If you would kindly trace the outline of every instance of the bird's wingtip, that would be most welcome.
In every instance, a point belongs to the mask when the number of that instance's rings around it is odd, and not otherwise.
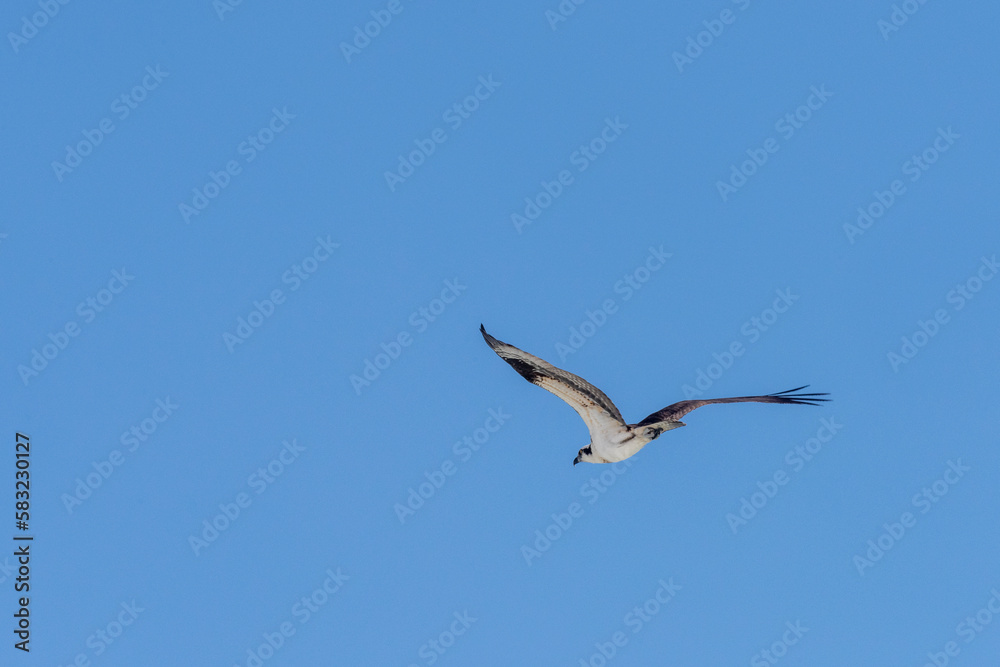
[[[487,332],[483,324],[480,324],[480,331],[482,336],[488,345],[492,348],[496,349],[495,346],[498,342],[494,337]]]

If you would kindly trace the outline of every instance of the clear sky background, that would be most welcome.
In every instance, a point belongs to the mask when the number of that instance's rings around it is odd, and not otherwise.
[[[17,0],[0,12],[3,142],[0,232],[4,436],[0,513],[14,533],[14,433],[31,436],[31,655],[13,649],[14,557],[0,558],[0,663],[53,665],[774,665],[993,665],[1000,650],[998,367],[1000,115],[996,3],[876,3],[658,2],[350,3],[59,3]],[[522,379],[482,342],[480,322],[494,335],[586,378],[607,392],[631,422],[682,398],[765,394],[807,384],[835,399],[822,407],[707,406],[622,466],[570,465],[588,432],[570,407]]]

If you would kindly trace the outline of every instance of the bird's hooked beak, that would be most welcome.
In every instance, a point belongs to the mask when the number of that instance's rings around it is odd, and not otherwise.
[[[575,458],[574,457],[573,464],[574,466],[578,464],[581,460],[579,453]]]

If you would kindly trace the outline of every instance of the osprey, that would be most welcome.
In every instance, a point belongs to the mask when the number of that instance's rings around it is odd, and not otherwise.
[[[768,395],[679,401],[651,414],[636,424],[627,424],[618,409],[606,394],[582,378],[556,367],[537,357],[492,337],[481,324],[480,330],[487,344],[524,378],[556,395],[576,410],[586,424],[590,433],[591,442],[580,450],[573,462],[612,463],[627,459],[664,432],[686,425],[679,419],[693,410],[706,405],[720,403],[755,402],[803,405],[819,405],[826,393],[797,393],[809,385]]]

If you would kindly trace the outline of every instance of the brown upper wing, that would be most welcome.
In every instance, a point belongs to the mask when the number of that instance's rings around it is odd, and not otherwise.
[[[653,413],[642,420],[635,426],[643,426],[663,421],[676,421],[688,413],[700,407],[711,404],[724,403],[753,402],[807,405],[819,405],[819,402],[831,400],[819,397],[829,395],[825,393],[796,393],[808,387],[808,385],[798,388],[767,395],[709,399],[685,400],[670,405],[663,409]]]

